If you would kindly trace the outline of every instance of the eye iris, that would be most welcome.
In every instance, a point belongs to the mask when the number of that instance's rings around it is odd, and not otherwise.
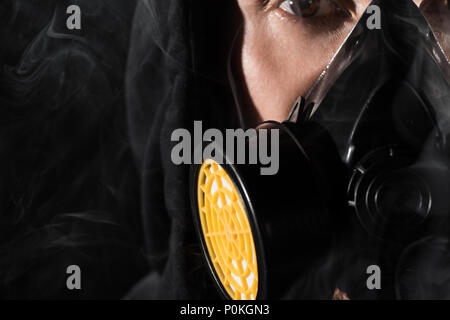
[[[306,16],[312,16],[318,11],[319,7],[320,0],[291,0],[290,3],[292,9],[297,15]]]

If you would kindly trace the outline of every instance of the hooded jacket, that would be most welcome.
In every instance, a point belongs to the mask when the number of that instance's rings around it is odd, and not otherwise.
[[[178,299],[217,298],[195,234],[189,198],[189,165],[174,165],[170,157],[172,147],[171,134],[175,129],[185,128],[191,131],[195,120],[202,121],[203,128],[234,128],[237,124],[237,117],[227,77],[227,61],[237,19],[232,19],[233,7],[228,3],[204,1],[182,1],[176,0],[162,1],[144,0],[137,3],[131,36],[126,78],[128,122],[132,147],[140,178],[141,211],[147,259],[150,269],[148,276],[137,284],[127,297],[132,298],[159,298]]]

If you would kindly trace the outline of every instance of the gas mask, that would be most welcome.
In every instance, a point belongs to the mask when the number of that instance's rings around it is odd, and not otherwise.
[[[438,239],[439,248],[447,254],[448,220],[450,212],[450,146],[448,141],[450,129],[450,66],[445,52],[446,44],[447,2],[439,0],[439,8],[424,7],[422,12],[411,0],[374,0],[371,5],[380,8],[381,28],[368,28],[368,20],[373,17],[368,11],[364,14],[306,97],[300,97],[293,107],[288,119],[282,123],[269,121],[260,125],[255,136],[246,140],[248,149],[254,148],[251,139],[259,139],[261,130],[278,130],[279,169],[276,175],[260,175],[260,164],[220,164],[212,159],[205,159],[202,165],[193,165],[191,172],[191,196],[194,219],[206,260],[217,287],[227,300],[281,298],[294,286],[298,298],[331,299],[336,287],[348,293],[350,297],[412,298],[414,282],[398,274],[400,269],[413,269],[423,255],[417,255],[411,246],[426,239]],[[372,264],[382,269],[381,292],[367,288],[367,268]]]

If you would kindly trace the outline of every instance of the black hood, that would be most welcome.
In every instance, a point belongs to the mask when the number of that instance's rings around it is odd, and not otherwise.
[[[131,141],[141,183],[141,207],[147,256],[151,270],[149,276],[137,285],[129,297],[136,298],[213,298],[217,296],[206,269],[198,242],[195,237],[189,200],[189,165],[175,166],[170,157],[172,147],[171,134],[175,129],[186,128],[192,132],[194,120],[201,120],[204,128],[234,128],[238,121],[227,76],[227,61],[232,41],[239,19],[233,18],[235,7],[228,2],[165,0],[145,0],[138,2],[133,22],[126,76],[126,89],[128,120]]]

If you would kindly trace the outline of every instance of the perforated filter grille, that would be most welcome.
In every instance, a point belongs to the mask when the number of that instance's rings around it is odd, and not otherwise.
[[[231,299],[238,300],[252,300],[256,299],[258,288],[258,273],[256,251],[250,224],[241,199],[235,186],[226,172],[219,164],[212,160],[206,160],[201,167],[198,176],[198,187],[197,192],[199,213],[202,231],[211,262],[218,278]]]

